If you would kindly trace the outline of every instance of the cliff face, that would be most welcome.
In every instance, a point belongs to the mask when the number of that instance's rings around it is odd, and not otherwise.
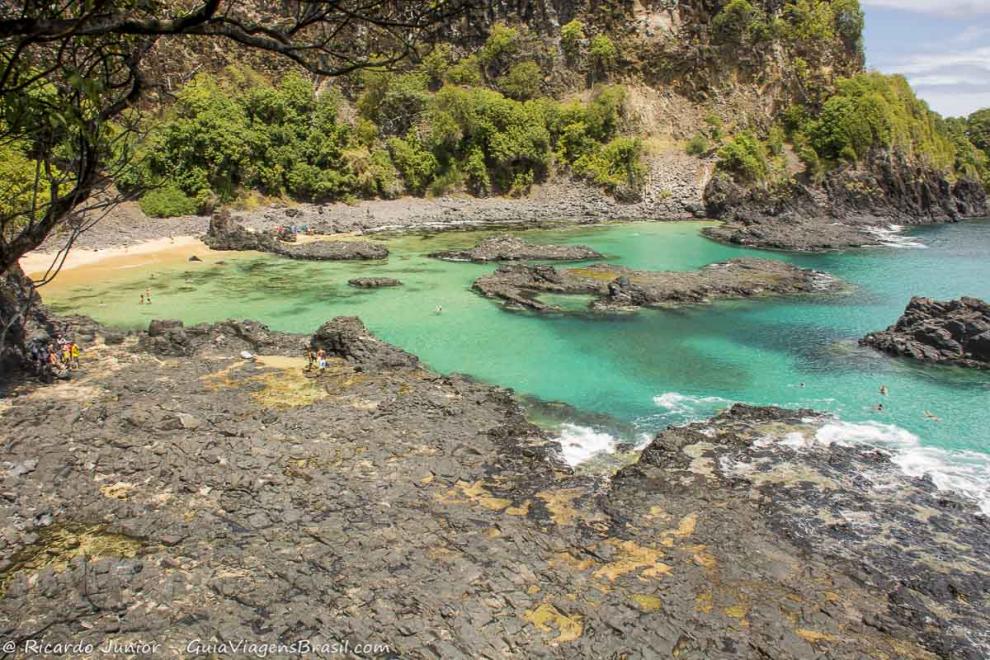
[[[990,215],[987,193],[980,181],[964,178],[950,179],[945,172],[913,163],[890,150],[876,150],[865,165],[839,167],[818,184],[798,178],[773,188],[754,188],[739,184],[721,173],[711,180],[704,191],[708,216],[724,220],[725,224],[705,230],[706,235],[720,241],[757,247],[804,251],[839,249],[878,243],[877,226],[953,222],[966,218]]]

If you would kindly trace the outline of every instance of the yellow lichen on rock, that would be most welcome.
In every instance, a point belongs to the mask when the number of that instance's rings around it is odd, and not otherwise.
[[[640,571],[639,575],[640,579],[660,578],[670,573],[673,568],[659,560],[664,556],[661,550],[643,546],[631,540],[624,540],[608,539],[605,544],[611,545],[614,549],[616,559],[602,566],[594,572],[594,577],[603,577],[613,581],[625,574]]]
[[[524,516],[528,515],[530,507],[531,502],[530,500],[526,500],[518,506],[510,507],[505,510],[506,515],[517,516]]]
[[[512,505],[511,500],[494,497],[486,488],[481,480],[471,483],[459,481],[445,493],[440,494],[436,496],[441,503],[456,504],[473,503],[494,511],[503,511]]]
[[[0,573],[0,597],[5,593],[7,585],[17,574],[25,572],[33,573],[45,568],[58,572],[66,570],[72,559],[82,556],[91,561],[109,558],[134,558],[143,545],[139,539],[121,534],[107,532],[103,525],[84,526],[69,525],[47,528],[40,533],[37,541],[20,549],[9,558],[9,567]]]
[[[542,491],[537,493],[536,497],[543,500],[554,522],[559,525],[571,525],[577,518],[579,513],[574,507],[572,503],[586,491],[579,488],[572,488],[553,491]]]
[[[642,612],[652,612],[659,611],[662,607],[662,602],[660,598],[654,595],[642,594],[632,594],[630,597]]]
[[[543,603],[534,609],[525,611],[523,618],[542,632],[551,633],[556,629],[558,635],[549,642],[556,644],[571,642],[579,638],[583,633],[583,618],[580,614],[567,615],[558,610],[555,606],[549,603]]]
[[[809,643],[828,642],[832,642],[836,640],[835,636],[831,634],[807,629],[798,629],[794,632],[800,637]]]
[[[100,487],[101,494],[109,498],[122,500],[127,498],[134,487],[133,484],[125,482],[115,482],[117,483],[105,485]]]

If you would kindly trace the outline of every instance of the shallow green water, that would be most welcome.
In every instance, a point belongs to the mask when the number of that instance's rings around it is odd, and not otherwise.
[[[909,236],[925,248],[888,247],[828,255],[792,255],[741,249],[717,244],[699,236],[700,223],[644,223],[524,232],[530,240],[588,244],[608,256],[608,261],[646,270],[690,270],[727,258],[749,255],[781,259],[830,272],[855,286],[850,294],[808,298],[721,303],[672,311],[645,311],[629,316],[566,315],[545,317],[509,312],[469,291],[471,281],[494,267],[440,262],[424,257],[429,251],[473,245],[484,233],[474,232],[388,239],[392,255],[386,264],[309,264],[271,257],[236,258],[220,266],[191,263],[155,272],[125,271],[116,281],[48,296],[55,309],[89,314],[102,321],[126,327],[144,326],[150,318],[180,318],[189,323],[234,318],[256,318],[279,330],[310,332],[326,319],[343,314],[360,316],[377,335],[414,353],[439,372],[460,372],[548,401],[562,401],[584,413],[606,413],[611,422],[570,411],[570,421],[631,440],[636,434],[707,415],[731,401],[806,407],[835,412],[845,421],[889,423],[917,435],[922,446],[990,453],[990,377],[985,373],[919,366],[857,347],[856,338],[894,322],[912,294],[947,298],[968,295],[990,299],[990,220],[917,229]],[[380,275],[401,278],[405,287],[365,291],[347,287],[349,277]],[[155,304],[141,307],[135,301],[147,285],[155,292]],[[855,431],[883,442],[886,426]],[[884,400],[877,391],[886,383],[891,393]],[[883,414],[871,409],[883,399],[887,409]],[[941,423],[925,419],[925,409],[941,418]]]

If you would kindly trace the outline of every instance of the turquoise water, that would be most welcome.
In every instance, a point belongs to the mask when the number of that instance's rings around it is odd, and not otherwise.
[[[86,313],[101,321],[125,327],[143,326],[152,318],[180,318],[188,323],[235,318],[256,318],[279,330],[309,332],[334,315],[358,315],[379,336],[416,354],[436,371],[463,373],[544,401],[561,401],[576,409],[561,415],[626,440],[673,423],[705,416],[733,401],[811,408],[833,412],[846,421],[891,424],[915,434],[920,445],[957,451],[990,452],[990,374],[957,369],[928,367],[888,358],[857,346],[857,337],[895,322],[912,294],[948,298],[969,295],[990,299],[990,220],[915,229],[909,239],[922,247],[884,247],[838,254],[796,255],[741,249],[711,242],[698,235],[703,223],[639,223],[522,232],[529,240],[588,244],[606,255],[608,261],[642,269],[687,270],[740,255],[779,259],[829,272],[853,285],[850,293],[809,298],[745,301],[607,317],[588,314],[542,316],[508,311],[470,291],[471,282],[494,266],[442,262],[425,257],[429,251],[474,245],[486,232],[470,232],[386,239],[393,254],[385,264],[308,263],[258,256],[230,258],[222,265],[191,263],[149,271],[134,268],[98,285],[54,291],[46,298],[57,310]],[[402,288],[362,291],[346,286],[349,277],[394,276],[406,283]],[[134,302],[147,285],[155,292],[155,304],[141,307]],[[872,409],[882,400],[887,410],[881,414]],[[878,395],[881,384],[888,385],[889,397]],[[925,418],[926,409],[941,419],[940,423]]]

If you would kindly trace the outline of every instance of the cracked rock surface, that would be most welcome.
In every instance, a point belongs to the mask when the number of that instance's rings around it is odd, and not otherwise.
[[[233,322],[189,328],[170,323],[107,346],[98,327],[77,378],[45,387],[28,384],[0,404],[0,637],[6,639],[157,640],[168,655],[181,655],[189,639],[384,643],[402,657],[822,657],[986,657],[989,524],[971,505],[938,491],[926,480],[901,478],[886,454],[813,442],[825,420],[809,412],[738,407],[710,421],[662,432],[635,463],[614,475],[576,475],[559,460],[559,446],[524,418],[516,400],[504,389],[429,372],[410,355],[373,337],[355,317],[328,321],[311,337],[273,332],[258,324]],[[324,347],[332,357],[326,371],[305,372],[300,352],[307,345]]]

